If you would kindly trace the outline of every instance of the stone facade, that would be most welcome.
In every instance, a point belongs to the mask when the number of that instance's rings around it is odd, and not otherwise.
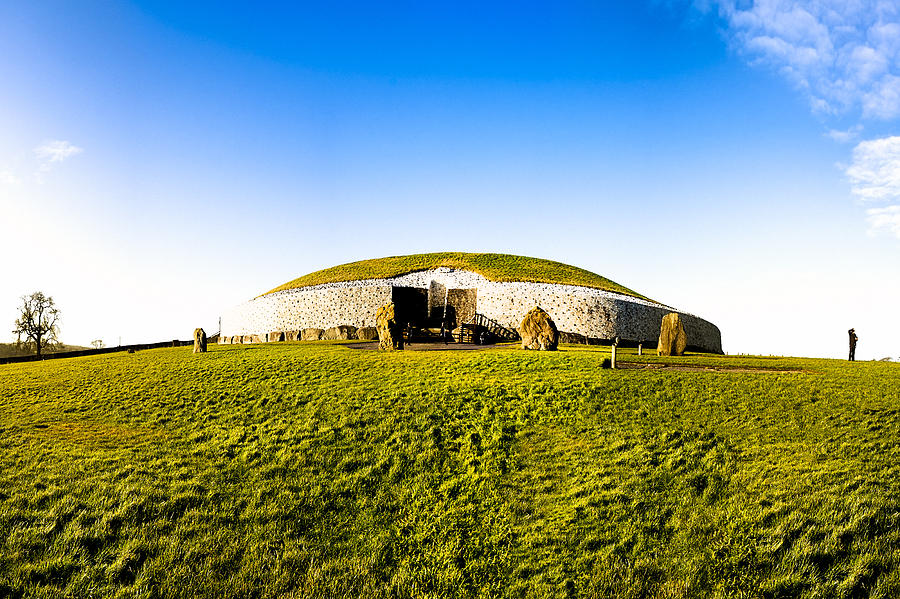
[[[460,321],[475,311],[514,330],[528,311],[538,305],[547,311],[561,333],[571,333],[592,340],[611,340],[618,336],[624,341],[643,342],[648,347],[656,344],[663,315],[677,310],[665,305],[620,294],[579,286],[521,282],[493,282],[474,272],[440,268],[411,273],[389,279],[374,279],[333,283],[278,292],[261,296],[237,307],[222,316],[222,336],[253,335],[274,331],[302,330],[308,328],[326,329],[346,324],[357,328],[375,326],[375,316],[378,308],[392,301],[392,287],[411,287],[427,290],[428,304],[433,309],[442,304],[445,296],[450,304],[459,302]],[[690,346],[712,352],[722,352],[720,332],[715,325],[691,314],[679,312]]]

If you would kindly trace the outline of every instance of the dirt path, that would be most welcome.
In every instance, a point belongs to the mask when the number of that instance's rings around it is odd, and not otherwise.
[[[683,372],[720,372],[743,373],[812,373],[798,368],[733,367],[725,366],[682,365],[674,364],[645,363],[628,362],[620,361],[617,365],[617,369],[628,370],[669,370]]]
[[[434,343],[422,342],[421,343],[405,344],[404,351],[465,351],[486,350],[495,348],[502,349],[502,346],[488,345],[481,345],[465,343],[451,343],[445,344],[438,342]],[[379,342],[373,341],[344,345],[344,347],[360,350],[379,350]]]

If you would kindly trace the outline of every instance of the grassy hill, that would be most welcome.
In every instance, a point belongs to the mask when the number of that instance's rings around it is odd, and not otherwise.
[[[692,356],[684,359],[640,358],[657,363],[801,370],[752,372],[599,369],[606,349],[582,346],[555,353],[511,351],[378,353],[323,342],[245,346],[214,346],[209,354],[192,355],[188,347],[0,366],[0,597],[734,597],[900,597],[900,366],[886,363]]]
[[[14,343],[0,343],[0,358],[32,355],[35,351],[19,347]],[[89,349],[88,347],[62,344],[51,350],[44,350],[44,354]]]
[[[580,268],[549,260],[504,254],[481,253],[442,252],[437,253],[396,256],[367,260],[340,265],[308,274],[277,287],[267,293],[327,283],[375,278],[389,278],[412,272],[444,267],[473,271],[490,280],[500,282],[519,281],[576,285],[600,289],[648,299],[641,295],[604,277]]]

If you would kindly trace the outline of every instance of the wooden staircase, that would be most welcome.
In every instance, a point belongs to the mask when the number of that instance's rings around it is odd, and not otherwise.
[[[481,314],[476,313],[471,321],[460,326],[459,332],[457,338],[458,342],[463,343],[475,343],[480,342],[481,334],[484,331],[487,335],[487,342],[492,343],[504,341],[515,341],[519,339],[518,333]]]

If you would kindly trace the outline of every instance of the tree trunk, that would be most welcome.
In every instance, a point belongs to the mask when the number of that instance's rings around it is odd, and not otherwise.
[[[41,348],[42,350],[41,343],[41,335],[39,334],[35,336],[36,342],[36,352],[38,357],[42,356],[41,355]]]

